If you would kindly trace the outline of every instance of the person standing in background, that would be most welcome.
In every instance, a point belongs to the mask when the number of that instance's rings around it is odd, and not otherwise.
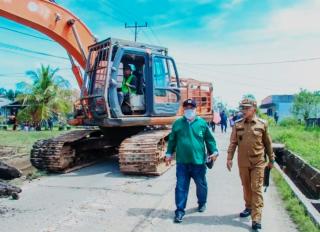
[[[277,111],[275,111],[274,116],[274,118],[276,125],[278,124],[279,116]]]
[[[220,120],[221,127],[221,131],[222,133],[224,132],[226,133],[227,128],[227,124],[228,120],[227,116],[224,110],[220,113],[221,122]]]

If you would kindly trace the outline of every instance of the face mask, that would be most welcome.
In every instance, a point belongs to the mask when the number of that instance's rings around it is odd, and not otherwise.
[[[194,109],[187,109],[184,111],[184,116],[189,120],[193,120],[191,119],[195,118],[196,114],[196,110]]]

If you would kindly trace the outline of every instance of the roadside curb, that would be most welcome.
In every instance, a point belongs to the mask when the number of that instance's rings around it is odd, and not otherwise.
[[[309,199],[305,197],[303,193],[299,190],[293,182],[283,171],[278,164],[275,163],[275,167],[279,172],[282,177],[286,182],[289,186],[291,190],[292,190],[294,194],[298,199],[304,206],[308,214],[312,219],[315,223],[316,225],[320,227],[320,214],[314,207]]]

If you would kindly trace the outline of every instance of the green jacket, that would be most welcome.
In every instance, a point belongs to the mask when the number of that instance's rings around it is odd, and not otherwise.
[[[167,149],[166,156],[171,156],[176,151],[176,159],[177,163],[196,164],[204,164],[206,161],[206,148],[209,154],[213,154],[214,152],[218,152],[215,140],[205,120],[197,116],[193,122],[189,123],[185,117],[176,120],[172,126],[172,130],[169,136],[168,145]]]
[[[131,75],[127,78],[123,77],[122,86],[122,92],[125,94],[130,93],[134,93],[134,94],[136,93],[136,89],[133,88],[127,85],[133,85],[132,81],[133,82],[135,83],[136,79],[135,75]]]

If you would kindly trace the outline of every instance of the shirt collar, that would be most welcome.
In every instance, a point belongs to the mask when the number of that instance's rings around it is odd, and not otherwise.
[[[257,123],[257,119],[258,121],[257,116],[254,116],[251,121],[244,120],[245,123],[252,122]]]

